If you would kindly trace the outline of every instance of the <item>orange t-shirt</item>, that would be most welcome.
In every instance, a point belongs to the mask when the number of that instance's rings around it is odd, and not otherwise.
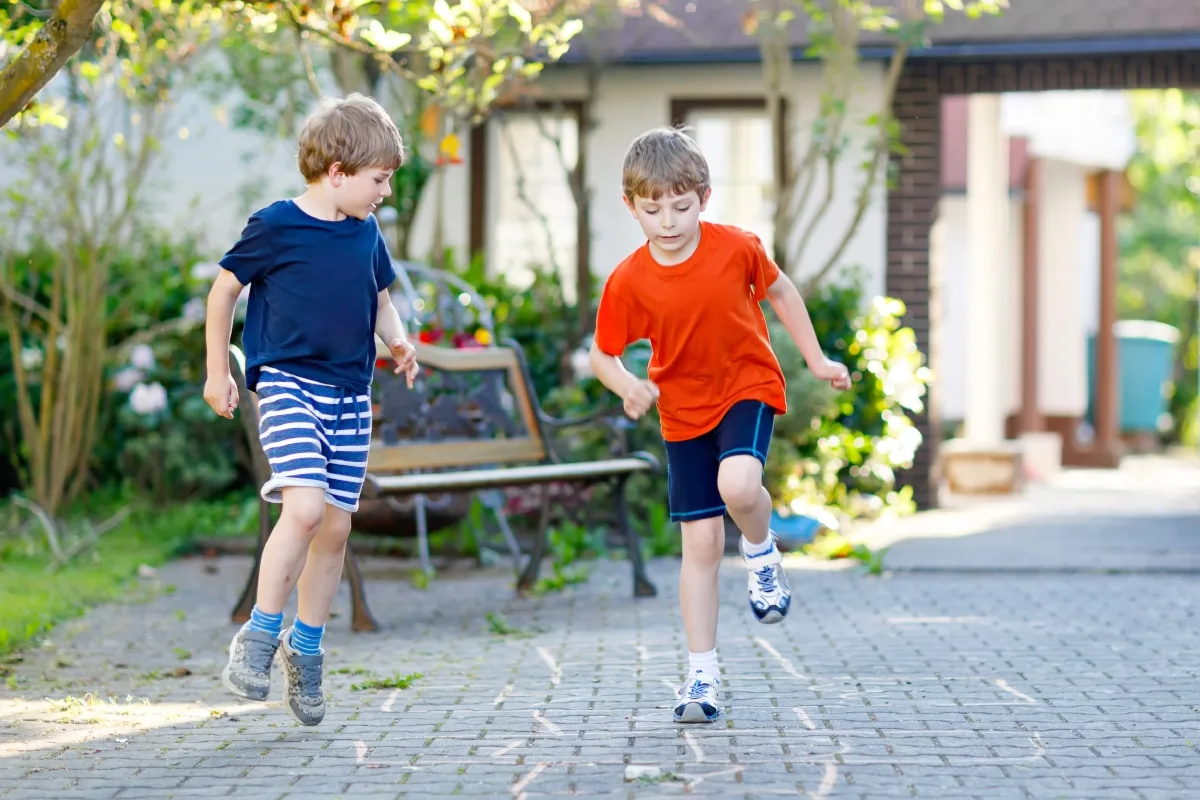
[[[658,402],[663,438],[669,442],[694,438],[714,429],[733,405],[741,400],[760,400],[781,414],[786,412],[785,380],[771,346],[765,318],[759,305],[780,273],[756,235],[732,226],[701,222],[699,246],[687,260],[675,266],[663,266],[653,258],[646,243],[627,258],[609,275],[599,305],[595,335],[596,346],[604,353],[619,357],[629,344],[644,338],[650,341],[653,351],[647,376],[661,389]]]

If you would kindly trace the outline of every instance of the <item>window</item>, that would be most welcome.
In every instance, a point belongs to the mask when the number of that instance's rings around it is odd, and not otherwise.
[[[490,162],[496,165],[489,198],[488,268],[495,274],[504,275],[514,286],[523,287],[533,282],[534,270],[556,267],[566,300],[574,303],[576,291],[577,212],[567,173],[575,168],[578,152],[578,119],[575,114],[560,110],[507,111],[494,117],[488,125]]]
[[[774,174],[776,167],[775,139],[765,109],[728,107],[700,105],[691,107],[678,116],[689,127],[709,162],[713,192],[704,217],[719,222],[738,226],[757,234],[770,251],[774,227]]]

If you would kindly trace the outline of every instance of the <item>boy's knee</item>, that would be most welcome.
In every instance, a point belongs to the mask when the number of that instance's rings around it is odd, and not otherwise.
[[[321,533],[321,537],[327,545],[340,546],[345,544],[349,537],[351,530],[352,517],[350,513],[337,508],[326,507]]]
[[[324,491],[320,489],[310,489],[306,487],[295,487],[283,491],[283,505],[282,514],[303,534],[314,535],[321,526],[325,515],[325,504]]]
[[[752,509],[761,502],[763,492],[762,475],[762,464],[755,458],[748,456],[733,456],[723,461],[718,478],[718,490],[725,505],[735,511]]]
[[[690,564],[701,565],[719,565],[724,553],[725,538],[724,517],[715,517],[706,519],[683,523],[681,532],[683,544],[683,559]]]

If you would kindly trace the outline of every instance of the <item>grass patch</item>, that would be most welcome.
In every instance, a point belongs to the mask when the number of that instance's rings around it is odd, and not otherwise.
[[[391,677],[372,679],[351,686],[351,691],[362,691],[386,689],[407,689],[417,680],[423,677],[422,673],[412,673],[402,676],[397,673]]]
[[[13,651],[66,619],[77,617],[93,605],[128,597],[141,565],[157,566],[188,547],[194,537],[254,531],[255,517],[247,514],[244,499],[189,503],[160,509],[134,502],[125,521],[100,539],[93,549],[79,554],[66,566],[53,571],[47,569],[52,562],[40,530],[32,526],[19,535],[11,533],[0,534],[0,656]],[[112,497],[91,502],[67,515],[65,525],[84,516],[94,519],[106,518],[122,502]],[[175,587],[159,588],[167,592]]]

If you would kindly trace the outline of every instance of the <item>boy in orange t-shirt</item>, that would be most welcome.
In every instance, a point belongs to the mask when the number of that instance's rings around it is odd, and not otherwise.
[[[634,140],[625,157],[622,178],[624,201],[648,240],[609,275],[600,303],[590,362],[597,379],[622,398],[626,413],[636,420],[657,403],[667,455],[670,518],[681,523],[683,547],[680,587],[681,611],[689,647],[689,676],[677,693],[676,722],[712,722],[719,714],[720,676],[715,646],[718,611],[718,570],[724,551],[724,515],[728,513],[743,533],[740,548],[747,567],[750,608],[761,623],[782,621],[790,606],[790,590],[769,525],[772,502],[761,480],[776,414],[786,413],[785,380],[771,346],[760,302],[768,300],[795,341],[813,374],[842,390],[852,385],[846,367],[823,356],[804,302],[792,281],[778,270],[755,235],[735,227],[699,221],[711,193],[708,164],[693,139],[677,129],[655,129]],[[653,350],[647,380],[638,380],[619,361],[628,344],[648,338]]]

